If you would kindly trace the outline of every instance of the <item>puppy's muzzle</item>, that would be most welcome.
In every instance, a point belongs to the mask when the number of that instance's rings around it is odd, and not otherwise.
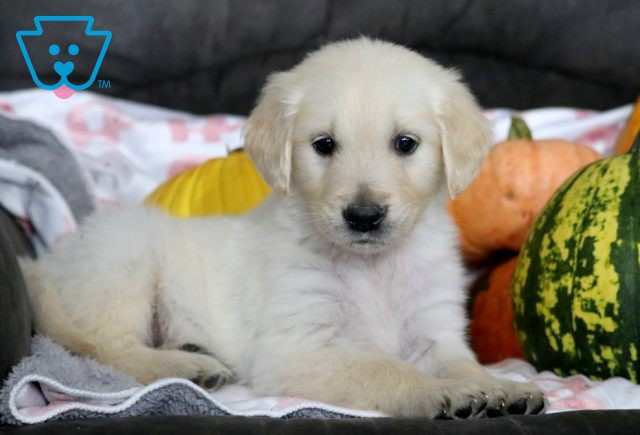
[[[380,206],[379,204],[369,202],[351,203],[347,208],[343,210],[343,217],[351,230],[364,233],[377,230],[383,222],[387,211],[387,207]]]

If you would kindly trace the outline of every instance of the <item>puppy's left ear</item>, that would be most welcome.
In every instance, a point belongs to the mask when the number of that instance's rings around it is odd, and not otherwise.
[[[272,74],[268,79],[257,105],[253,110],[243,128],[245,140],[244,147],[256,165],[265,180],[277,195],[285,196],[288,194],[291,174],[293,118],[296,112],[297,102],[292,89],[292,72],[283,72]]]
[[[484,159],[492,147],[492,133],[489,122],[484,116],[481,109],[467,87],[456,79],[451,85],[439,115],[439,120],[445,170],[450,196],[454,197],[463,191],[471,182],[477,173]]]

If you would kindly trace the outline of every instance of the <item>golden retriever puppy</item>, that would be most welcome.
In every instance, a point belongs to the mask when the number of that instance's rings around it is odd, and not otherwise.
[[[254,211],[243,216],[176,219],[156,209],[139,206],[113,209],[93,215],[78,231],[37,262],[22,261],[34,306],[37,330],[77,353],[90,355],[147,383],[166,376],[186,377],[212,390],[233,378],[261,394],[297,396],[355,408],[378,410],[390,415],[463,418],[482,415],[541,413],[545,405],[542,393],[533,385],[492,379],[476,361],[465,339],[465,276],[456,242],[455,230],[445,210],[445,199],[462,191],[472,179],[491,146],[491,134],[484,116],[458,75],[399,45],[362,38],[329,45],[310,55],[292,70],[272,75],[245,126],[246,148],[275,194]]]

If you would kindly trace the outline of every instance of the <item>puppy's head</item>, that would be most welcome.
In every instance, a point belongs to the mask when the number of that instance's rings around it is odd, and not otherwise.
[[[251,114],[245,127],[245,147],[266,180],[278,195],[294,194],[301,207],[300,218],[310,220],[318,231],[333,244],[357,252],[379,252],[406,236],[413,228],[427,206],[446,187],[452,196],[462,191],[472,180],[491,144],[489,127],[474,99],[456,73],[442,68],[414,52],[396,45],[364,38],[329,45],[310,55],[291,71],[273,74],[268,80],[258,104]]]

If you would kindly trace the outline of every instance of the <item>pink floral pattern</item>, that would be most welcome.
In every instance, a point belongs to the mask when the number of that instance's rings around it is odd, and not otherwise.
[[[174,118],[168,120],[171,133],[171,138],[173,142],[178,143],[187,142],[195,136],[200,136],[203,142],[215,143],[220,141],[224,134],[234,132],[240,128],[243,123],[241,120],[224,116],[210,116],[196,122],[189,122],[185,120]]]
[[[66,127],[69,135],[78,147],[83,148],[90,146],[93,142],[102,140],[114,145],[120,145],[122,133],[131,129],[134,123],[131,119],[120,111],[116,110],[108,103],[97,100],[78,105],[68,111],[66,122]]]
[[[4,113],[14,114],[15,112],[12,105],[8,103],[0,101],[0,112],[6,112]]]

